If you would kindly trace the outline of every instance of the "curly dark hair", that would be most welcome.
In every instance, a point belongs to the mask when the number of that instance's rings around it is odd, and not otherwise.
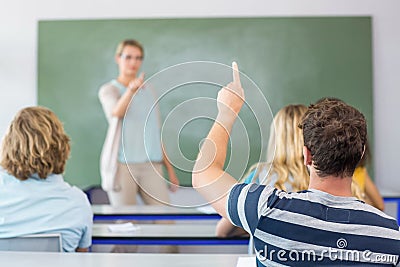
[[[345,177],[352,176],[357,165],[362,157],[367,139],[367,129],[365,117],[361,112],[340,100],[327,98],[319,100],[316,104],[310,105],[299,127],[303,129],[304,143],[311,153],[313,164],[319,176],[324,177],[331,175],[339,177]]]

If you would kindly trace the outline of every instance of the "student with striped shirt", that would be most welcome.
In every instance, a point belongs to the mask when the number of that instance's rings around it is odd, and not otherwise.
[[[359,111],[343,102],[332,100],[326,100],[310,106],[301,123],[304,139],[304,162],[311,173],[308,190],[295,193],[290,193],[268,186],[252,184],[236,184],[236,180],[223,170],[230,131],[244,102],[244,93],[240,81],[237,65],[233,62],[233,81],[219,91],[218,98],[218,114],[215,122],[202,146],[193,171],[193,185],[213,206],[222,216],[229,219],[233,224],[243,228],[253,236],[258,266],[319,266],[323,265],[338,266],[394,266],[399,263],[400,245],[400,233],[397,221],[376,209],[352,197],[351,184],[354,169],[364,153],[367,134],[365,118]]]

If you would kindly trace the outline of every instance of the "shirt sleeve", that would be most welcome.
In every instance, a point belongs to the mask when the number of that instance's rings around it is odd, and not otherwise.
[[[90,227],[85,227],[82,237],[78,245],[78,248],[89,248],[91,246],[92,242],[92,228]]]
[[[227,212],[229,220],[235,225],[242,228],[252,235],[254,234],[256,228],[261,214],[260,207],[265,207],[265,202],[267,202],[268,198],[273,194],[276,189],[270,186],[261,185],[253,184],[236,184],[230,191],[227,203]]]
[[[254,176],[256,172],[256,169],[254,169],[245,179],[243,183],[248,184],[252,183]]]
[[[100,88],[98,96],[108,121],[110,121],[112,117],[112,111],[113,109],[116,105],[120,97],[119,90],[115,87],[110,84],[105,84],[107,85],[104,85]]]
[[[78,248],[88,248],[91,246],[92,242],[92,238],[93,218],[93,213],[89,202],[85,195],[85,200],[86,204],[84,209],[82,212],[83,226],[82,235],[80,240],[78,244]]]

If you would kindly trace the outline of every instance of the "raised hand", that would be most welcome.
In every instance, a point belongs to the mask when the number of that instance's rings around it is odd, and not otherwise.
[[[144,79],[145,76],[143,72],[139,75],[140,76],[134,79],[129,83],[127,88],[134,92],[135,92],[143,85]]]
[[[237,181],[229,173],[225,172],[224,168],[227,152],[227,148],[230,137],[230,133],[234,123],[244,103],[244,92],[241,83],[237,64],[233,61],[232,65],[233,73],[233,81],[221,89],[218,94],[217,100],[218,114],[216,119],[201,147],[192,172],[192,185],[213,207],[216,211],[224,217],[227,217],[226,210],[227,198],[227,193]]]
[[[232,62],[233,76],[233,82],[228,84],[219,91],[217,99],[218,105],[219,116],[227,116],[231,117],[236,118],[242,107],[244,102],[244,91],[241,85],[237,62]]]

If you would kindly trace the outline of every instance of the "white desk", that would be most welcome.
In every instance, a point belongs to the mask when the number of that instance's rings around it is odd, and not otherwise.
[[[95,244],[108,244],[141,245],[248,245],[249,237],[244,236],[238,237],[218,238],[215,234],[215,224],[138,224],[139,228],[138,230],[129,232],[113,232],[109,231],[106,224],[93,224],[92,243]]]
[[[108,205],[93,205],[92,208],[94,215],[94,221],[105,220],[217,220],[221,218],[221,216],[215,212],[206,212],[200,209],[194,208],[183,208],[161,205],[121,206],[116,207]]]
[[[240,256],[245,256],[247,255],[224,254],[122,254],[100,253],[59,253],[5,252],[0,252],[0,258],[1,266],[14,267],[72,267],[76,266],[89,267],[109,267],[113,266],[124,267],[142,267],[147,266],[156,267],[160,266],[165,267],[225,267],[236,266],[237,260]]]

